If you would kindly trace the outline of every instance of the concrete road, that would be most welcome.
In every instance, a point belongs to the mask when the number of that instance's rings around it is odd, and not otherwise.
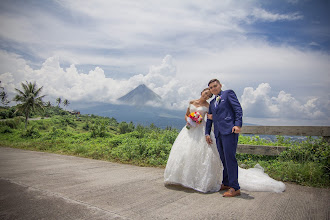
[[[121,219],[263,219],[300,219],[330,219],[330,189],[324,189],[307,187],[286,183],[287,189],[284,193],[256,192],[243,191],[241,196],[233,198],[222,198],[223,191],[216,193],[204,194],[177,186],[165,187],[163,183],[163,175],[164,169],[156,168],[140,167],[69,156],[0,147],[0,219]]]

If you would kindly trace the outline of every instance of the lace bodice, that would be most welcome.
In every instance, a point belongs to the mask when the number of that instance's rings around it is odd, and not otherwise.
[[[196,107],[195,105],[191,104],[189,106],[190,113],[195,112],[199,112],[203,117],[204,118],[206,113],[208,112],[208,107],[204,106],[202,106]]]

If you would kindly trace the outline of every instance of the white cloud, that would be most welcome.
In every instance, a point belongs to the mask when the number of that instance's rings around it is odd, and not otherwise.
[[[173,59],[169,54],[165,57],[159,66],[155,65],[151,66],[149,71],[146,75],[139,74],[125,80],[119,80],[108,77],[106,77],[102,68],[98,67],[86,73],[79,72],[73,63],[68,68],[64,69],[60,66],[59,57],[50,57],[43,63],[40,69],[34,70],[20,58],[12,54],[11,63],[14,68],[8,68],[8,71],[0,75],[0,79],[2,83],[9,95],[13,96],[15,92],[14,88],[20,88],[20,83],[27,81],[37,81],[37,84],[44,87],[43,92],[47,95],[46,99],[55,102],[56,97],[62,97],[71,101],[88,101],[111,102],[116,103],[116,99],[124,95],[136,87],[140,84],[144,83],[150,88],[162,97],[165,105],[170,108],[177,108],[181,109],[186,107],[189,100],[199,97],[199,91],[204,87],[193,80],[189,80],[185,83],[179,82],[176,78],[176,67],[173,63]],[[20,69],[18,77],[14,67],[23,66],[25,67]],[[0,55],[5,52],[0,51]]]
[[[319,44],[315,42],[312,42],[307,45],[311,46],[320,47],[320,44]]]
[[[329,123],[330,122],[329,111],[329,101],[327,100],[322,101],[317,98],[306,99],[304,104],[300,102],[290,94],[289,94],[284,91],[280,91],[277,96],[270,96],[271,88],[268,83],[262,83],[255,89],[248,87],[244,89],[244,93],[241,97],[241,102],[244,114],[245,117],[256,118],[278,118],[290,120],[294,119],[295,120],[299,119],[304,120],[308,119],[313,120],[323,120]]]
[[[296,14],[275,14],[256,7],[256,1],[219,1],[211,0],[206,2],[194,1],[108,1],[89,1],[71,0],[67,1],[57,0],[52,8],[62,10],[58,16],[47,8],[29,8],[19,7],[15,8],[15,14],[10,14],[7,10],[0,14],[0,37],[21,45],[18,49],[41,59],[46,59],[51,56],[59,56],[69,63],[74,60],[76,64],[111,65],[126,65],[129,61],[137,65],[144,65],[155,62],[154,58],[155,54],[159,59],[168,53],[180,52],[186,54],[195,54],[201,50],[215,48],[220,50],[225,46],[234,42],[241,42],[245,37],[246,31],[242,24],[250,20],[252,13],[255,20],[269,21],[282,20],[293,20],[301,17]]]
[[[288,117],[287,103],[293,103],[298,112],[316,120],[329,111],[329,106],[321,101],[329,99],[329,83],[330,55],[326,52],[318,51],[314,49],[323,49],[317,38],[309,41],[314,50],[292,46],[287,40],[282,43],[274,43],[267,39],[267,35],[254,24],[281,21],[285,24],[305,18],[303,12],[292,12],[262,8],[260,1],[232,0],[220,1],[216,0],[198,1],[185,0],[179,1],[170,0],[152,1],[108,1],[58,0],[49,2],[48,8],[41,4],[31,4],[27,2],[2,3],[0,18],[0,37],[2,48],[0,52],[0,78],[10,92],[19,87],[21,81],[34,81],[43,86],[49,98],[62,96],[72,100],[88,100],[112,102],[138,85],[144,83],[162,97],[167,107],[184,109],[189,100],[198,98],[202,90],[211,78],[219,78],[226,88],[230,88],[247,97],[251,96],[251,101],[243,100],[251,115],[258,116],[251,111],[254,105],[264,109],[260,116]],[[251,94],[245,93],[244,88]],[[290,0],[292,4],[297,0]]]
[[[300,20],[304,18],[303,17],[299,12],[289,13],[291,14],[286,14],[272,13],[263,9],[259,8],[255,8],[252,12],[252,16],[256,19],[258,20],[271,22],[287,20],[290,21]]]
[[[116,99],[124,95],[142,83],[146,84],[150,88],[155,92],[162,97],[164,107],[171,109],[185,109],[190,100],[199,98],[201,90],[206,87],[209,79],[214,78],[211,74],[204,74],[205,79],[200,77],[188,77],[184,80],[180,80],[177,76],[177,67],[171,55],[166,55],[160,64],[150,66],[149,72],[145,75],[139,74],[125,80],[119,80],[104,76],[104,72],[99,66],[87,73],[79,72],[74,64],[65,69],[60,66],[59,57],[50,57],[43,63],[40,69],[33,69],[22,59],[12,54],[5,53],[10,57],[11,64],[15,66],[21,66],[19,73],[19,77],[8,67],[8,72],[0,74],[0,79],[7,92],[13,97],[15,88],[20,88],[20,83],[26,81],[37,81],[37,84],[44,87],[44,94],[47,94],[46,100],[50,100],[54,105],[56,97],[62,97],[70,101],[105,102],[109,102],[116,103]],[[302,102],[298,100],[293,96],[285,91],[281,91],[275,96],[269,83],[260,83],[256,88],[250,87],[245,87],[241,97],[237,94],[240,98],[245,118],[266,118],[270,119],[274,118],[292,120],[303,120],[307,119],[314,120],[321,120],[330,122],[329,113],[330,102],[322,100],[318,97],[308,97]],[[224,85],[225,90],[228,86]],[[228,81],[222,81],[226,84]]]
[[[241,104],[244,111],[244,116],[251,117],[268,117],[276,114],[280,111],[279,110],[276,105],[273,104],[271,99],[269,98],[269,94],[271,89],[270,85],[267,83],[261,83],[255,90],[251,87],[249,87],[245,88],[243,94],[241,98]]]

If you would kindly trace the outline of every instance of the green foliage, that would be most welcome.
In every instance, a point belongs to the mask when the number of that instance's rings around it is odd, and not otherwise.
[[[52,122],[57,126],[63,128],[61,129],[66,129],[68,125],[69,126],[73,128],[76,128],[77,126],[77,122],[76,124],[75,119],[73,116],[67,115],[63,115],[65,116],[55,116],[51,118]]]
[[[21,82],[22,90],[20,90],[16,88],[15,89],[17,93],[13,100],[20,103],[16,107],[18,112],[20,112],[24,115],[26,120],[25,127],[26,129],[27,127],[28,119],[31,113],[35,112],[39,112],[43,111],[44,108],[42,98],[46,95],[40,96],[41,90],[42,92],[43,87],[38,88],[36,84],[36,82],[32,83],[30,82],[26,82],[26,84],[22,83]]]
[[[66,138],[72,136],[72,133],[69,132],[65,130],[59,129],[61,128],[52,127],[51,131],[46,134],[48,135],[45,135],[45,139],[51,139]]]
[[[110,135],[107,132],[107,122],[105,121],[98,121],[92,125],[91,128],[91,137],[95,138],[96,137],[106,137]]]
[[[329,174],[325,173],[323,167],[318,164],[314,162],[308,162],[300,163],[293,161],[285,161],[275,160],[271,162],[267,161],[262,161],[258,163],[265,168],[266,172],[272,177],[278,180],[285,181],[294,182],[303,185],[319,187],[330,187],[329,178]]]
[[[36,126],[36,128],[39,130],[48,130],[51,125],[50,125],[49,121],[46,121],[42,119],[43,120],[37,120],[32,123]]]
[[[134,125],[131,121],[128,125],[126,122],[121,122],[118,126],[118,130],[120,134],[123,134],[131,132],[134,130]]]
[[[23,116],[20,112],[16,111],[16,106],[12,106],[14,107],[0,107],[0,119],[6,119],[13,118],[19,116]]]
[[[86,122],[83,127],[84,130],[89,131],[90,130],[90,126],[89,122]]]
[[[124,139],[120,136],[115,136],[110,139],[109,140],[109,147],[112,148],[110,149],[115,148],[122,144],[123,140]]]
[[[19,126],[24,120],[24,118],[22,117],[15,117],[17,118],[2,120],[4,121],[0,121],[0,125],[3,126],[7,126],[11,128],[12,129],[17,129]]]
[[[261,143],[264,145],[270,145],[288,146],[287,150],[282,152],[279,156],[264,156],[244,154],[237,154],[238,163],[242,166],[243,163],[247,168],[252,167],[257,163],[264,167],[267,173],[272,177],[278,180],[295,182],[304,185],[323,187],[330,187],[330,150],[329,143],[321,138],[317,138],[307,137],[307,140],[300,142],[294,142],[281,136],[277,136],[276,142],[269,142],[265,140],[262,140],[258,137],[243,137],[240,143],[256,144]]]
[[[109,125],[112,126],[118,126],[119,123],[118,123],[116,119],[112,117],[112,118],[109,119]]]
[[[308,181],[315,183],[321,183],[320,180],[314,181],[315,179],[311,180],[312,176],[306,175],[309,173],[315,176],[315,172],[316,173],[323,178],[329,180],[330,174],[330,144],[326,141],[321,138],[316,139],[314,138],[308,137],[308,139],[299,144],[299,143],[290,147],[287,151],[282,152],[279,157],[279,161],[283,162],[290,161],[293,167],[302,166],[301,170],[305,171],[302,179],[303,180],[295,181],[299,183],[304,183]]]
[[[144,166],[150,166],[165,167],[172,146],[178,134],[178,130],[169,127],[165,129],[157,128],[153,123],[149,126],[135,125],[131,122],[118,122],[113,118],[94,116],[82,115],[78,117],[71,115],[62,115],[63,111],[58,111],[55,116],[48,119],[30,121],[30,126],[24,130],[24,117],[18,117],[8,120],[0,121],[0,146],[7,146],[17,147],[25,149],[45,151],[91,158],[134,164]],[[330,187],[329,175],[330,153],[329,144],[321,138],[307,138],[307,140],[302,142],[293,142],[278,135],[275,142],[263,139],[258,136],[240,136],[239,143],[243,144],[288,146],[288,150],[284,151],[278,156],[268,156],[244,154],[237,154],[237,158],[239,165],[245,168],[254,167],[258,162],[271,177],[278,180],[295,182],[304,185],[323,187]]]
[[[6,124],[5,126],[1,126],[0,129],[0,133],[6,134],[7,133],[12,133],[13,131],[11,130],[13,129],[8,126]]]
[[[44,109],[44,113],[41,115],[47,117],[51,117],[57,115],[70,115],[70,113],[64,110],[58,106],[49,106]]]
[[[169,153],[172,145],[171,141],[173,141],[167,137],[177,136],[177,131],[171,131],[176,133],[174,134],[169,134],[168,135],[169,131],[163,130],[157,135],[157,139],[152,139],[148,137],[141,138],[134,136],[140,132],[133,132],[128,134],[122,135],[121,139],[116,138],[112,139],[111,144],[112,144],[111,157],[119,161],[124,162],[130,162],[141,165],[162,166],[166,164]],[[134,135],[131,134],[134,133]]]
[[[176,130],[167,130],[163,133],[165,134],[161,137],[161,141],[164,143],[168,143],[172,145],[173,145],[173,144],[175,141],[178,134],[178,131]]]
[[[26,138],[37,138],[41,137],[41,134],[40,134],[38,129],[34,126],[29,126],[31,127],[27,127],[27,129],[22,132],[21,137]]]
[[[307,161],[320,163],[321,164],[325,166],[329,166],[330,162],[330,145],[326,141],[321,138],[316,139],[314,138],[308,137],[307,140],[300,143],[295,143],[297,144],[293,145],[287,150],[281,153],[279,159],[282,161],[294,161],[300,163],[307,162]]]

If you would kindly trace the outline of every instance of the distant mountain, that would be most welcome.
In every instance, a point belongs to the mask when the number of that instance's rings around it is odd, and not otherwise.
[[[144,105],[148,102],[157,103],[161,103],[161,97],[154,92],[145,85],[143,84],[142,84],[137,87],[125,95],[119,98],[118,101],[119,101],[124,104],[135,105],[139,105],[137,106]]]
[[[182,129],[186,123],[184,118],[185,110],[170,110],[160,107],[147,106],[125,105],[119,105],[107,103],[101,103],[95,102],[91,103],[77,102],[73,102],[69,105],[75,109],[79,109],[81,114],[91,114],[108,117],[114,117],[119,122],[125,121],[128,122],[132,121],[135,124],[140,124],[145,126],[149,126],[152,123],[160,128],[172,127],[173,128]]]

